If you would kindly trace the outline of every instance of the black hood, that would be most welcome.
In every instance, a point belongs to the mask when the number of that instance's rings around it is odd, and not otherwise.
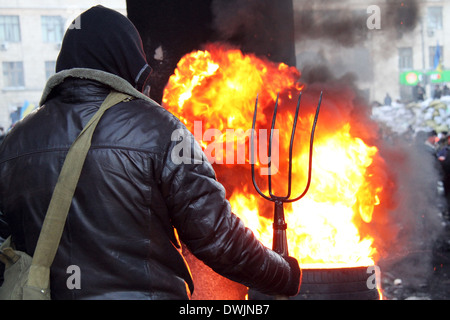
[[[118,12],[99,5],[91,8],[80,15],[77,19],[77,23],[73,24],[66,32],[63,40],[61,49],[56,64],[56,72],[76,68],[86,68],[99,70],[114,74],[126,80],[142,93],[145,88],[146,83],[151,72],[151,69],[147,63],[140,36],[136,28],[128,18]]]

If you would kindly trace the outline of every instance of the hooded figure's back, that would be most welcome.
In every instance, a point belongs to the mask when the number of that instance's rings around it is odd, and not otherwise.
[[[195,141],[178,119],[141,93],[150,72],[137,31],[126,17],[98,5],[79,16],[80,29],[69,29],[64,38],[57,64],[57,73],[48,81],[41,100],[42,105],[37,111],[18,123],[6,138],[0,148],[0,220],[7,223],[17,248],[32,255],[53,190],[69,147],[111,90],[124,92],[134,97],[132,101],[122,102],[107,110],[96,127],[66,222],[59,248],[51,269],[51,291],[53,299],[188,299],[193,289],[193,282],[188,268],[181,254],[180,238],[191,252],[217,272],[233,280],[270,294],[295,294],[298,290],[300,271],[295,259],[285,259],[263,246],[231,211],[222,186],[216,181],[214,172],[207,160],[177,164],[173,161],[179,141]],[[196,154],[202,154],[199,145],[194,142],[193,147]],[[77,269],[79,274],[70,274]]]

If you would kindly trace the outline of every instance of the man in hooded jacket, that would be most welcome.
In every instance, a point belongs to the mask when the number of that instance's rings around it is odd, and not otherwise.
[[[104,113],[97,127],[75,193],[56,256],[51,268],[51,299],[188,299],[193,291],[193,281],[181,252],[180,240],[184,242],[193,254],[221,275],[267,294],[296,295],[301,281],[301,271],[296,260],[290,257],[283,257],[263,246],[232,212],[223,187],[216,180],[214,170],[203,155],[201,162],[175,164],[171,154],[178,141],[171,141],[172,132],[180,132],[183,139],[193,139],[190,133],[174,116],[143,94],[151,70],[146,61],[140,37],[132,23],[122,14],[98,5],[78,16],[80,27],[67,30],[56,65],[56,74],[47,82],[38,110],[16,125],[5,139],[0,149],[0,234],[3,239],[10,235],[17,249],[33,255],[44,217],[57,179],[69,147],[112,89],[135,97],[131,101],[119,103]],[[67,268],[73,265],[78,266],[80,272],[81,288],[68,288],[66,283],[69,276]],[[195,144],[196,152],[201,154],[199,146]]]

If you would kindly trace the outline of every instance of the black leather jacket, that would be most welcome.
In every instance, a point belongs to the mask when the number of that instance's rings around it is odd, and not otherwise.
[[[171,136],[176,129],[187,130],[176,118],[160,106],[140,98],[114,106],[104,114],[94,134],[91,148],[87,157],[66,223],[60,246],[51,269],[51,290],[53,299],[187,299],[193,288],[192,278],[181,254],[180,240],[186,244],[193,254],[222,275],[268,294],[296,294],[300,283],[300,271],[295,260],[283,258],[263,246],[231,211],[222,186],[216,181],[214,171],[206,159],[199,164],[174,164],[171,154],[178,141],[172,141]],[[111,89],[98,81],[69,78],[53,90],[46,103],[36,112],[17,124],[5,139],[0,149],[0,219],[7,224],[17,248],[33,255],[44,216],[66,154],[71,144]],[[68,269],[72,264],[80,267],[81,289],[69,289],[66,283],[69,276]]]

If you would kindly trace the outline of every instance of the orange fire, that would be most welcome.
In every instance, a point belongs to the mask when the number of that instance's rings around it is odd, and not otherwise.
[[[274,63],[250,54],[245,55],[239,50],[221,45],[209,45],[206,49],[188,54],[180,60],[164,91],[163,106],[179,118],[195,136],[215,168],[218,179],[225,186],[233,210],[268,248],[272,247],[273,204],[261,198],[254,189],[251,181],[248,131],[251,127],[256,97],[259,95],[257,130],[269,129],[276,97],[279,93],[279,112],[277,118],[278,139],[274,142],[274,150],[279,153],[279,171],[272,176],[274,194],[285,195],[287,188],[287,175],[288,149],[295,108],[299,94],[303,91],[294,149],[293,164],[292,195],[296,196],[304,190],[307,179],[310,131],[319,96],[316,87],[309,88],[300,83],[300,71],[281,63]],[[354,134],[354,127],[362,126],[344,112],[336,111],[336,104],[345,110],[345,100],[331,96],[325,88],[323,101],[314,143],[311,187],[306,196],[299,201],[285,207],[289,254],[296,257],[303,267],[325,268],[365,266],[374,265],[377,257],[376,236],[371,234],[370,227],[376,213],[376,209],[383,201],[384,180],[377,178],[376,171],[382,169],[384,164],[376,147],[370,145]],[[256,166],[259,170],[268,164],[262,160],[267,145],[261,145]],[[257,170],[259,184],[267,194],[267,178]],[[245,150],[244,160],[239,161],[238,150]],[[239,149],[240,143],[244,143],[245,149]]]

